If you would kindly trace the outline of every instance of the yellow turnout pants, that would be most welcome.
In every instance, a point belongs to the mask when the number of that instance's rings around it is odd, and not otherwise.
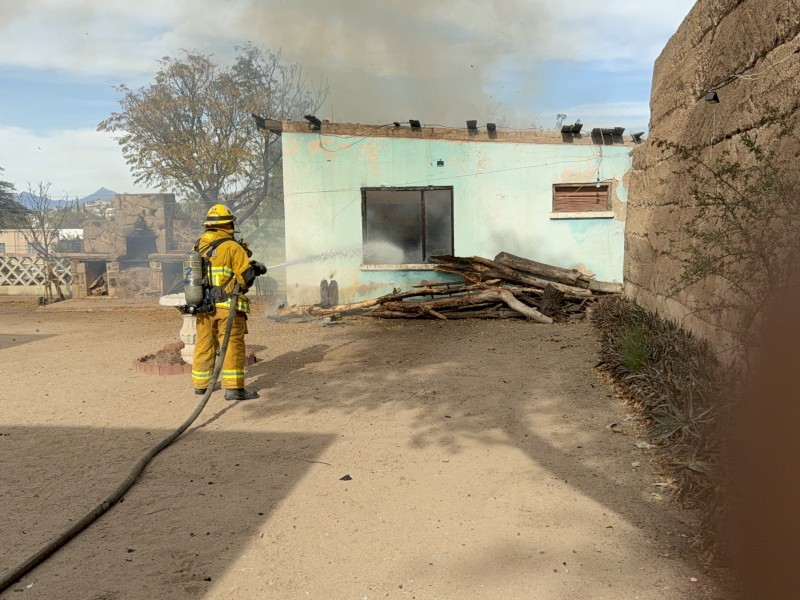
[[[214,314],[201,313],[196,316],[196,343],[193,357],[192,378],[194,388],[199,389],[207,388],[212,377],[217,351],[223,340],[229,314],[229,309],[217,307]],[[221,385],[223,389],[239,389],[244,388],[245,347],[244,338],[247,331],[246,314],[236,311],[221,373]]]

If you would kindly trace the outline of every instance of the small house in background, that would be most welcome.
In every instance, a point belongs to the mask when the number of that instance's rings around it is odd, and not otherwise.
[[[0,255],[15,256],[29,256],[34,257],[38,255],[40,249],[28,240],[33,237],[27,232],[19,229],[0,229]],[[81,249],[82,245],[83,229],[77,228],[62,228],[55,231],[55,237],[50,250],[54,253],[68,252]],[[54,232],[48,228],[47,232]]]
[[[627,182],[634,140],[624,141],[621,128],[582,135],[579,126],[563,128],[562,132],[499,131],[494,127],[479,128],[471,121],[465,129],[419,126],[414,120],[411,125],[374,126],[310,122],[269,122],[282,131],[288,305],[318,304],[326,282],[336,281],[339,303],[355,302],[429,282],[453,280],[453,276],[434,271],[429,257],[439,255],[494,257],[503,251],[560,267],[576,268],[605,281],[622,281]]]
[[[30,245],[23,234],[22,230],[14,229],[5,229],[0,231],[0,255],[28,255],[35,256],[37,252],[35,248]]]

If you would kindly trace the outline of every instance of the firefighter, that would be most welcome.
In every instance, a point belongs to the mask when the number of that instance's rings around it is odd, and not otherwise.
[[[195,394],[205,394],[213,373],[216,355],[224,334],[231,308],[231,293],[237,285],[240,293],[237,299],[234,318],[221,373],[221,382],[225,400],[235,401],[259,398],[258,392],[244,388],[245,346],[244,337],[247,332],[247,316],[250,308],[248,299],[245,294],[253,284],[257,276],[266,273],[266,266],[249,258],[252,254],[246,246],[234,238],[234,216],[228,207],[222,204],[216,204],[209,209],[204,224],[205,230],[193,248],[210,262],[209,284],[213,298],[208,311],[198,312],[196,322],[197,335],[192,368],[192,377]]]

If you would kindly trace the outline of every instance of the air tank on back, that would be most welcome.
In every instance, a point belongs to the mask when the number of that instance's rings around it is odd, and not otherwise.
[[[191,307],[198,307],[202,302],[204,297],[203,282],[203,268],[202,259],[199,253],[195,251],[190,251],[185,255],[183,263],[184,283],[184,292],[186,304]]]

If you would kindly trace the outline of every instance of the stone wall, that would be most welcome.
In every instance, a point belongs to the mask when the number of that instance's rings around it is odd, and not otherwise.
[[[161,294],[180,269],[174,266],[182,259],[174,236],[175,194],[118,194],[113,199],[114,219],[95,219],[84,224],[84,253],[70,255],[76,277],[73,293],[76,298],[87,297],[91,292],[88,288],[99,275],[105,274],[107,286],[106,290],[109,297],[127,297]]]
[[[84,252],[91,253],[113,254],[123,256],[128,253],[127,237],[133,234],[137,226],[142,223],[155,238],[157,252],[163,254],[177,250],[173,233],[173,225],[175,209],[175,194],[118,194],[113,199],[115,217],[112,221],[99,219],[84,224]]]
[[[762,147],[775,150],[787,165],[797,161],[800,117],[798,102],[800,95],[800,0],[699,0],[655,63],[652,89],[649,140],[635,149],[629,192],[624,273],[626,295],[644,307],[671,319],[713,343],[722,356],[736,344],[732,335],[733,315],[720,310],[713,314],[696,310],[714,293],[714,283],[709,281],[674,295],[670,293],[682,270],[673,250],[687,241],[679,235],[680,223],[686,219],[690,179],[675,173],[682,168],[678,157],[655,146],[659,139],[689,147],[697,154],[712,161],[727,148],[734,151],[743,132],[755,137]],[[716,89],[720,103],[705,102],[706,93]],[[778,135],[782,127],[788,130],[790,135]]]

